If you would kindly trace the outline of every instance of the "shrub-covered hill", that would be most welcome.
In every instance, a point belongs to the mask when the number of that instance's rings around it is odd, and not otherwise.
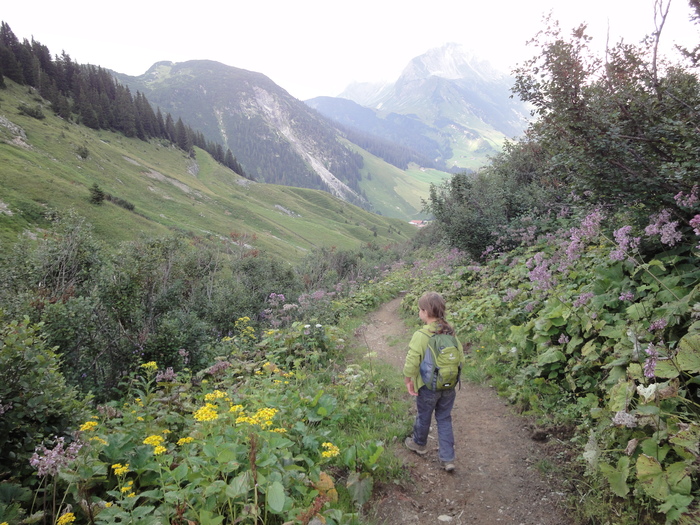
[[[145,141],[102,130],[94,130],[57,117],[46,102],[33,89],[19,86],[6,78],[7,88],[0,92],[0,239],[8,246],[25,230],[36,232],[48,225],[47,212],[74,209],[94,225],[96,235],[110,244],[132,239],[141,234],[156,235],[177,231],[199,236],[233,238],[243,250],[260,250],[291,260],[298,260],[315,247],[355,248],[368,243],[382,245],[408,239],[415,230],[404,221],[378,216],[341,201],[324,192],[251,182],[217,163],[204,150],[196,149],[196,158],[190,158],[181,150],[159,141]]]

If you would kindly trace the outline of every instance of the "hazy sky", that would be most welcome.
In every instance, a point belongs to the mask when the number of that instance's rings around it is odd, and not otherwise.
[[[20,40],[33,38],[48,47],[53,55],[66,51],[75,62],[93,64],[131,75],[142,75],[155,61],[215,60],[231,66],[261,72],[301,100],[321,95],[337,96],[351,81],[395,80],[409,60],[448,42],[458,42],[505,71],[533,55],[534,50],[524,44],[543,27],[542,16],[550,12],[565,30],[586,22],[595,41],[604,46],[608,30],[613,43],[621,37],[633,44],[654,30],[654,0],[428,0],[421,2],[413,0],[295,0],[198,0],[178,3],[159,0],[122,0],[113,3],[82,0],[34,0],[30,2],[7,0],[0,10],[0,20],[6,22]],[[670,16],[663,34],[667,48],[677,39],[692,45],[700,39],[700,30],[689,22],[688,0],[672,0]]]

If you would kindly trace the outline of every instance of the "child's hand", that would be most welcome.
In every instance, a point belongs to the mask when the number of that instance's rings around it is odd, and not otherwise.
[[[405,377],[405,382],[408,392],[411,396],[418,396],[418,393],[415,391],[414,386],[413,380],[409,377]]]

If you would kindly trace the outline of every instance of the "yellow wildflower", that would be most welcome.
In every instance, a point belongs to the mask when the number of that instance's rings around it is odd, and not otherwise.
[[[129,472],[129,464],[127,463],[123,465],[119,463],[117,463],[112,465],[112,469],[114,470],[115,475],[119,476],[124,475]]]
[[[253,425],[257,424],[256,420],[248,416],[243,415],[236,418],[235,422],[236,424],[247,423]]]
[[[108,445],[108,442],[105,440],[99,437],[95,436],[90,438],[90,441],[94,441],[103,445]]]
[[[143,443],[146,444],[154,446],[161,446],[164,441],[164,440],[163,436],[159,435],[151,435],[144,440]]]
[[[321,455],[326,458],[329,458],[337,456],[341,453],[338,447],[329,442],[322,443],[322,447],[326,449]]]
[[[274,428],[276,429],[272,429],[272,432],[281,433],[287,433],[287,430],[284,428]]]
[[[81,431],[93,431],[98,426],[97,422],[93,421],[87,421],[78,429]]]
[[[66,525],[75,521],[75,515],[71,512],[69,512],[62,515],[57,519],[56,524],[57,525]]]
[[[177,445],[182,446],[182,445],[194,442],[194,438],[190,436],[187,437],[181,438],[180,438],[177,443]]]
[[[113,504],[113,502],[105,502],[105,508],[110,508]]]
[[[148,371],[157,371],[158,367],[155,361],[150,361],[139,366],[142,368]]]
[[[214,391],[205,395],[205,401],[213,401],[217,399],[223,399],[221,398],[227,399],[228,397],[226,393],[220,390],[214,390]]]
[[[208,403],[196,411],[193,416],[197,421],[210,421],[218,419],[218,414],[216,410],[216,406],[212,404]]]
[[[153,452],[155,455],[159,455],[164,453],[167,452],[167,448],[163,446],[159,445],[154,448]]]
[[[242,405],[238,404],[237,405],[233,405],[231,406],[229,411],[233,413],[243,412],[244,408]]]
[[[139,421],[144,421],[144,418],[141,416],[137,416],[136,420]]]
[[[172,432],[168,429],[165,429],[161,432],[164,434],[169,434]]]

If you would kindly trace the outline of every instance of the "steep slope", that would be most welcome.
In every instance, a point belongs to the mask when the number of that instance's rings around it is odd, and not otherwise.
[[[96,236],[110,244],[144,235],[162,235],[175,231],[218,239],[243,252],[262,250],[288,260],[299,259],[315,247],[323,246],[350,249],[372,242],[380,245],[407,239],[415,232],[406,222],[372,214],[319,190],[293,188],[249,181],[217,163],[204,151],[197,149],[195,159],[189,158],[180,150],[162,142],[148,142],[105,131],[96,131],[57,117],[35,91],[6,80],[8,87],[0,96],[0,238],[5,251],[24,230],[33,235],[46,227],[52,210],[66,211],[72,208],[94,225]],[[114,198],[99,205],[90,203],[91,188],[96,185]],[[44,119],[36,119],[17,110],[22,104],[41,107]]]
[[[521,101],[511,98],[512,79],[455,43],[439,47],[411,60],[393,85],[352,84],[340,95],[339,99],[348,99],[365,108],[371,108],[375,114],[374,121],[362,114],[362,109],[349,107],[345,101],[321,100],[316,99],[306,102],[327,117],[387,139],[396,128],[390,125],[394,122],[411,122],[402,138],[391,138],[403,144],[416,144],[415,133],[419,133],[428,141],[439,146],[440,159],[449,167],[475,168],[488,162],[488,157],[499,151],[506,140],[520,135],[527,126],[529,111]]]
[[[224,143],[232,150],[247,174],[260,181],[264,182],[325,190],[349,202],[368,207],[369,203],[359,190],[359,170],[361,159],[337,142],[337,132],[332,125],[262,74],[232,67],[213,61],[199,60],[181,63],[161,62],[154,65],[143,76],[131,77],[115,73],[119,81],[145,94],[150,101],[167,111],[182,118],[201,131],[207,139]]]

